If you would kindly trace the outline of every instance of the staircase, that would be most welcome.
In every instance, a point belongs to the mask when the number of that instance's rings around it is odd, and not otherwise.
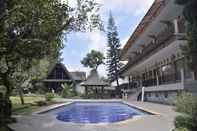
[[[137,89],[132,89],[130,93],[128,95],[128,101],[139,101],[137,100],[141,99],[141,97],[139,98],[140,95],[142,91],[141,88],[135,88]]]

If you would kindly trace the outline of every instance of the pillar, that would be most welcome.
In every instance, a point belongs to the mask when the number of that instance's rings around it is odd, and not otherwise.
[[[185,78],[184,73],[184,69],[182,67],[181,72],[181,83],[184,84]]]
[[[142,90],[141,101],[144,102],[144,87],[142,87]]]
[[[156,84],[157,86],[155,87],[159,86],[159,81],[158,72],[156,70]]]
[[[132,88],[131,87],[131,79],[129,75],[128,77],[128,89]]]
[[[175,34],[179,33],[178,20],[176,19],[173,21],[174,25],[174,32]]]
[[[101,90],[102,94],[101,92],[101,98],[103,98],[104,92],[104,87],[102,86]]]
[[[85,94],[87,97],[88,93],[88,89],[89,88],[85,87]]]

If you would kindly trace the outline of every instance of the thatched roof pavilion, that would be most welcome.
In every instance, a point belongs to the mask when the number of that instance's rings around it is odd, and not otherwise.
[[[110,85],[109,83],[105,81],[101,78],[96,70],[92,70],[90,74],[87,78],[87,80],[82,83],[81,82],[81,86],[84,86],[85,88],[86,95],[87,95],[89,90],[91,90],[95,91],[95,94],[99,94],[100,91],[100,94],[104,92],[104,88],[107,87],[111,86]]]

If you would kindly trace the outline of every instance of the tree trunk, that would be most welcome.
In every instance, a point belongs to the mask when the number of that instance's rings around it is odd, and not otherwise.
[[[9,80],[8,74],[4,74],[3,80],[3,84],[6,88],[5,99],[4,103],[5,101],[4,105],[5,103],[4,112],[5,119],[11,119],[12,111],[12,104],[10,100],[11,92],[12,92],[12,88],[11,84]]]
[[[120,89],[118,77],[116,79],[117,88],[116,86],[117,90],[116,88],[117,93],[119,96],[120,98],[121,96],[121,90]]]
[[[23,105],[25,104],[23,94],[23,92],[20,86],[18,89],[18,90],[21,102],[22,106]]]
[[[197,60],[196,62],[197,55],[193,55],[192,59],[193,63],[192,61],[192,66],[194,73],[195,80],[197,80]]]
[[[118,77],[116,80],[117,88],[119,88],[119,82]]]
[[[194,75],[196,81],[197,79],[197,64],[195,64],[194,69]]]

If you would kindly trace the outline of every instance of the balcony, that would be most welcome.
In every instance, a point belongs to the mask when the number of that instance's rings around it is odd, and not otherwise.
[[[173,74],[169,74],[161,76],[158,77],[158,83],[156,78],[152,79],[144,80],[142,82],[142,86],[147,87],[157,86],[157,84],[160,85],[172,84],[176,83],[181,82],[181,74],[179,73],[171,73]]]
[[[185,26],[183,26],[184,24],[183,20],[178,21],[177,19],[174,24],[170,23],[167,28],[166,28],[157,35],[153,37],[155,37],[155,38],[154,42],[150,42],[147,46],[142,49],[141,53],[136,54],[136,56],[131,58],[127,64],[122,70],[121,72],[123,72],[128,69],[128,68],[133,66],[137,64],[138,62],[142,61],[158,51],[162,48],[163,48],[169,45],[173,40],[178,39],[182,39],[186,36],[182,35],[185,31]]]

